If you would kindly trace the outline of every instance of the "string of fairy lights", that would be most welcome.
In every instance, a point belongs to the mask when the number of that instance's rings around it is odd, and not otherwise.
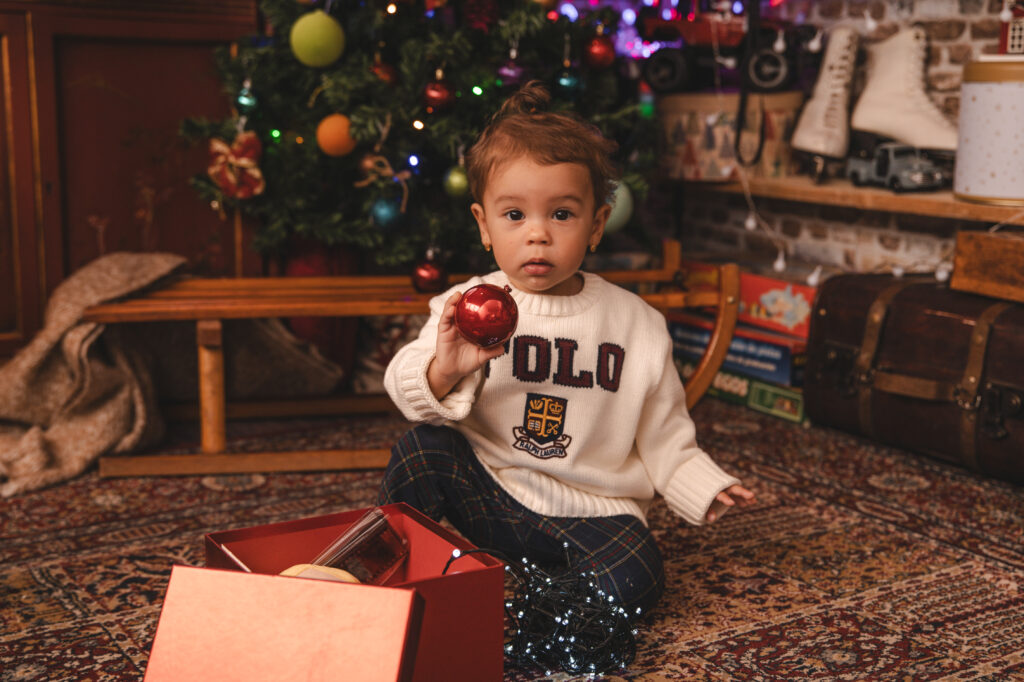
[[[592,571],[580,570],[570,556],[568,544],[563,544],[566,565],[556,568],[542,568],[526,559],[513,562],[499,552],[486,549],[454,550],[442,571],[443,576],[460,557],[475,553],[486,553],[504,561],[511,591],[504,604],[507,619],[505,653],[512,663],[521,667],[535,666],[544,670],[546,675],[561,671],[572,674],[600,675],[625,668],[635,659],[637,629],[634,623],[642,614],[639,608],[630,613],[610,595],[599,587]]]

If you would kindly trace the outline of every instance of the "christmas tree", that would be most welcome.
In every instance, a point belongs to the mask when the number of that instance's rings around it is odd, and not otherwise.
[[[590,7],[572,19],[545,0],[341,0],[333,1],[263,0],[260,4],[264,33],[217,51],[216,63],[236,116],[222,121],[191,119],[183,123],[183,135],[211,142],[211,167],[192,181],[203,198],[222,211],[238,210],[255,219],[254,248],[266,255],[279,253],[295,238],[358,249],[364,260],[383,266],[402,266],[423,257],[429,247],[454,258],[453,267],[463,267],[481,252],[461,157],[508,94],[529,78],[548,83],[557,109],[575,110],[619,143],[623,180],[619,194],[645,192],[644,174],[652,165],[654,123],[638,96],[638,70],[629,57],[619,56],[612,41],[621,15],[612,7]]]

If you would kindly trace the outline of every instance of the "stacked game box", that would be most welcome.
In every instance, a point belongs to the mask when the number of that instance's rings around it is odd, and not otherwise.
[[[709,395],[791,421],[804,422],[803,376],[807,358],[806,344],[810,318],[817,289],[806,283],[806,277],[761,274],[745,267],[741,272],[738,323],[724,362],[709,391]],[[692,373],[709,342],[714,323],[711,316],[689,311],[670,311],[667,316],[669,330],[673,340],[676,365],[684,379]],[[717,268],[708,262],[685,261],[685,283],[688,288],[717,287]]]

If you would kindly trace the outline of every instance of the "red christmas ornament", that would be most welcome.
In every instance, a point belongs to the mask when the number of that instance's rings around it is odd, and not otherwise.
[[[587,65],[592,68],[599,69],[607,68],[613,64],[616,57],[614,45],[611,39],[607,36],[602,34],[592,38],[586,43],[584,53],[584,60]]]
[[[490,28],[498,22],[500,14],[497,0],[465,0],[462,9],[463,20],[469,28],[479,30],[485,33],[489,33]]]
[[[457,330],[469,341],[484,348],[506,342],[512,335],[518,323],[518,306],[510,294],[511,288],[507,286],[503,288],[490,284],[480,284],[471,288],[464,293],[456,305],[454,320]]]
[[[412,275],[412,283],[415,289],[422,293],[443,291],[447,287],[448,279],[448,274],[444,267],[437,259],[432,249],[427,252],[425,259],[417,263],[414,267]]]
[[[210,158],[207,172],[210,177],[226,196],[239,199],[249,199],[264,192],[265,184],[259,165],[263,146],[254,131],[243,131],[238,133],[235,139],[230,145],[223,140],[215,138],[210,140],[209,147]]]
[[[396,67],[391,64],[377,60],[371,66],[371,70],[373,74],[382,81],[392,86],[397,83],[399,75]]]
[[[422,99],[424,105],[434,112],[439,112],[444,111],[450,108],[454,105],[456,97],[454,88],[449,81],[444,78],[442,71],[438,69],[435,75],[435,80],[427,84],[424,89]]]

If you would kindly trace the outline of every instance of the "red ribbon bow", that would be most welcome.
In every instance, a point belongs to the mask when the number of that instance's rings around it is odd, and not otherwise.
[[[210,161],[207,173],[226,196],[239,199],[246,199],[261,194],[265,188],[265,182],[258,164],[262,153],[262,145],[254,131],[241,131],[230,146],[223,140],[214,138],[209,141]]]

